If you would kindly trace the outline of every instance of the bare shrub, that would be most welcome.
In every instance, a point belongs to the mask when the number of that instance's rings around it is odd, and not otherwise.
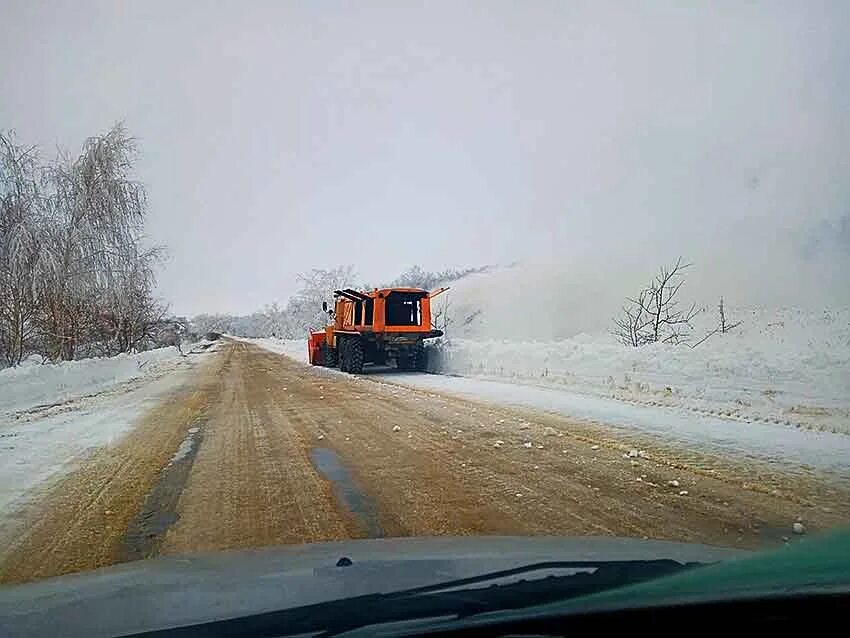
[[[619,317],[615,317],[613,333],[625,346],[636,347],[658,342],[678,344],[687,342],[693,328],[691,322],[699,312],[695,304],[688,306],[679,306],[678,294],[685,281],[684,273],[692,264],[684,263],[680,257],[672,266],[662,266],[652,280],[636,297],[627,299]]]

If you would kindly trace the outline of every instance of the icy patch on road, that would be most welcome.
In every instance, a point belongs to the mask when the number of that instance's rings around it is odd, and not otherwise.
[[[185,439],[182,441],[177,450],[170,460],[169,465],[180,461],[188,456],[192,451],[195,444],[195,434],[200,430],[197,428],[191,428]]]

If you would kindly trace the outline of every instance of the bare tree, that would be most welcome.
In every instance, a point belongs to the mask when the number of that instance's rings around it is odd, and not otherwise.
[[[453,319],[451,316],[451,309],[452,307],[450,298],[447,295],[438,306],[432,310],[432,325],[434,329],[441,330],[446,334],[449,326],[453,323]]]
[[[628,299],[619,317],[614,319],[614,329],[612,333],[626,346],[637,347],[650,343],[660,342],[677,344],[686,342],[692,330],[691,320],[700,312],[695,305],[680,307],[677,296],[684,282],[684,273],[690,266],[679,258],[673,266],[662,266],[649,285],[642,290],[637,297]]]
[[[6,365],[16,365],[21,361],[36,333],[36,320],[38,299],[37,282],[43,254],[43,198],[38,179],[38,157],[35,147],[23,147],[16,144],[12,133],[6,134],[0,133],[0,292],[0,356]]]
[[[652,321],[645,309],[646,299],[649,290],[643,289],[636,298],[628,298],[626,303],[623,307],[620,316],[614,319],[615,326],[613,333],[624,346],[639,347],[652,341],[649,331]]]
[[[692,264],[683,264],[681,256],[672,267],[662,266],[648,288],[648,293],[643,304],[644,309],[651,318],[652,342],[679,343],[686,339],[692,329],[691,322],[698,313],[695,303],[683,309],[679,307],[677,295],[684,282],[683,273]]]

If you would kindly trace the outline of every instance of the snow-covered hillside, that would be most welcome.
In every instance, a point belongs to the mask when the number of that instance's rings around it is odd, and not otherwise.
[[[682,407],[721,416],[850,433],[850,310],[811,312],[796,310],[732,310],[732,316],[743,323],[728,334],[716,334],[698,346],[654,344],[638,348],[624,347],[608,334],[580,335],[567,339],[542,341],[451,339],[437,345],[429,365],[434,371],[470,376],[508,378],[516,382],[559,387],[627,401]],[[708,330],[712,316],[707,312],[697,325],[697,334]]]

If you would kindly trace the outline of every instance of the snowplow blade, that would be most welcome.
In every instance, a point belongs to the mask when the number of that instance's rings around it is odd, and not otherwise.
[[[322,353],[322,345],[326,343],[326,334],[324,331],[311,333],[308,342],[308,357],[310,365],[323,365],[324,363]]]

